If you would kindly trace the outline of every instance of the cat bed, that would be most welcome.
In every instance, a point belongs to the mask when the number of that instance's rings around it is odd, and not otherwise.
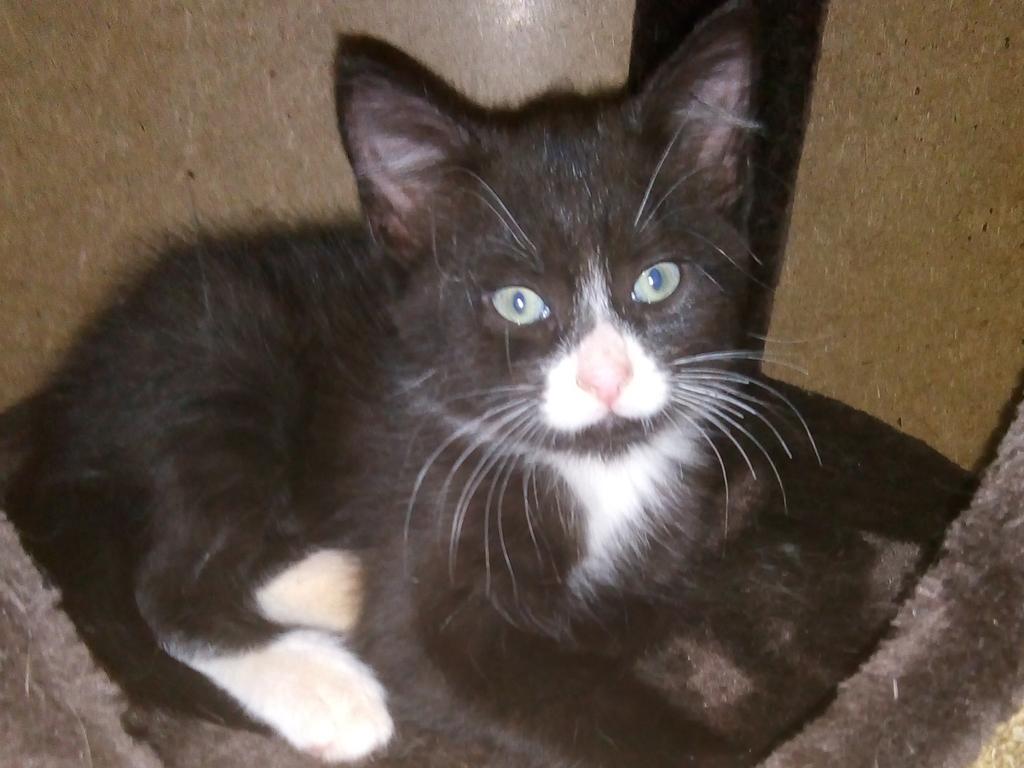
[[[817,720],[772,755],[763,768],[846,766],[850,768],[881,766],[927,766],[931,768],[954,768],[971,765],[1000,723],[1024,706],[1024,656],[1021,652],[1024,630],[1024,407],[1022,403],[969,507],[950,525],[941,554],[900,609],[891,632],[857,674],[844,682],[837,697]],[[1024,747],[1017,728],[991,749],[982,768],[1011,768],[1024,764]]]
[[[888,637],[817,718],[770,756],[765,768],[902,766],[969,767],[996,725],[1018,708],[1024,685],[1019,646],[1024,633],[1024,571],[1020,560],[1024,537],[1019,515],[1024,503],[1024,411],[1023,407],[969,506],[949,528],[943,552],[904,603]],[[279,768],[319,765],[272,738],[166,713],[141,710],[127,703],[109,677],[94,665],[52,590],[22,549],[13,527],[0,515],[0,765],[21,768],[87,766],[146,768],[264,766]],[[806,394],[799,405],[841,442],[841,452],[833,455],[832,497],[805,488],[831,514],[845,503],[873,507],[881,519],[895,512],[910,520],[932,525],[949,515],[948,504],[961,502],[966,475],[922,444],[838,402]],[[439,744],[428,735],[407,733],[375,764],[382,766],[551,766],[550,758],[506,750],[498,735],[491,743]],[[905,578],[917,561],[911,552],[882,580],[894,599],[907,592]],[[662,661],[660,674],[671,688],[671,663]]]

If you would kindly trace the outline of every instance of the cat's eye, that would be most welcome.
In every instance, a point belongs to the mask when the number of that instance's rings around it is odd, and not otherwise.
[[[653,304],[665,300],[675,292],[680,284],[681,276],[680,268],[675,263],[666,261],[654,265],[644,270],[634,284],[631,295],[633,300],[640,303]]]
[[[511,323],[522,326],[532,324],[550,317],[550,309],[539,295],[531,289],[521,286],[509,286],[496,290],[491,297],[491,303],[499,315]]]

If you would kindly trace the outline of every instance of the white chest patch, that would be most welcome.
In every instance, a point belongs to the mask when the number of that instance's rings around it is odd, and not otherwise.
[[[583,524],[585,552],[570,579],[575,589],[581,589],[592,583],[611,583],[615,580],[616,566],[622,555],[641,547],[667,506],[664,502],[676,496],[673,491],[682,480],[687,466],[696,466],[701,460],[696,439],[685,430],[666,430],[646,444],[632,449],[620,457],[608,460],[597,457],[552,456],[550,462],[572,491],[584,516]]]

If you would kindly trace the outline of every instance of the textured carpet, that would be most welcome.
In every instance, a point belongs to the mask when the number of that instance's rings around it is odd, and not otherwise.
[[[1000,729],[994,742],[985,747],[998,725],[1024,705],[1024,483],[1024,405],[1008,431],[969,508],[951,525],[940,558],[924,577],[895,620],[894,631],[857,674],[843,684],[838,696],[824,714],[768,760],[764,768],[783,768],[920,766],[930,768],[961,768],[981,757],[978,768],[1024,767],[1024,715],[1020,714]]]
[[[765,768],[846,768],[891,767],[966,768],[982,756],[977,768],[1002,768],[1024,765],[1024,717],[1002,725],[996,743],[986,746],[996,728],[1022,704],[1024,617],[1024,525],[1020,525],[1024,493],[1024,411],[1007,434],[971,505],[950,528],[943,553],[900,611],[888,640],[841,689],[830,707],[767,760]],[[165,767],[270,765],[286,768],[315,765],[273,739],[167,715],[133,711],[121,722],[126,707],[113,683],[95,667],[57,603],[57,598],[21,549],[11,526],[0,518],[0,765],[33,768],[57,766]],[[520,752],[496,758],[495,744],[443,745],[415,735],[386,761],[389,766],[551,766],[538,757]]]

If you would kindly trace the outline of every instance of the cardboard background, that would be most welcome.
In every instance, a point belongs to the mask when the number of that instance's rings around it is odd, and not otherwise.
[[[147,256],[146,243],[164,231],[229,223],[329,216],[355,209],[354,185],[336,134],[331,71],[338,31],[361,32],[384,37],[426,61],[470,95],[486,102],[517,100],[558,83],[584,88],[621,82],[626,73],[633,6],[624,0],[508,0],[413,2],[358,0],[280,3],[272,0],[164,2],[145,0],[101,0],[85,3],[28,3],[0,0],[0,349],[0,407],[27,393],[127,266]]]
[[[779,371],[779,375],[867,411],[924,440],[967,467],[981,460],[1024,369],[1024,7],[1018,0],[923,5],[912,0],[834,0],[826,23],[789,237],[770,335],[781,340],[811,340],[805,344],[775,346],[795,352],[810,373],[806,378]]]
[[[0,404],[27,393],[125,266],[146,256],[145,242],[162,231],[275,218],[328,216],[354,207],[353,184],[335,135],[329,73],[337,30],[365,32],[385,37],[421,57],[476,98],[489,102],[514,101],[552,84],[611,85],[625,78],[632,6],[628,0],[487,0],[483,2],[249,2],[104,0],[92,3],[4,3],[0,20],[0,300]],[[808,343],[776,345],[809,370],[806,378],[776,368],[775,373],[858,406],[915,435],[967,466],[980,460],[1024,366],[1024,178],[1020,159],[1024,153],[1024,14],[1017,0],[951,6],[926,14],[911,0],[832,3],[796,197],[787,258],[777,298],[772,337]]]

